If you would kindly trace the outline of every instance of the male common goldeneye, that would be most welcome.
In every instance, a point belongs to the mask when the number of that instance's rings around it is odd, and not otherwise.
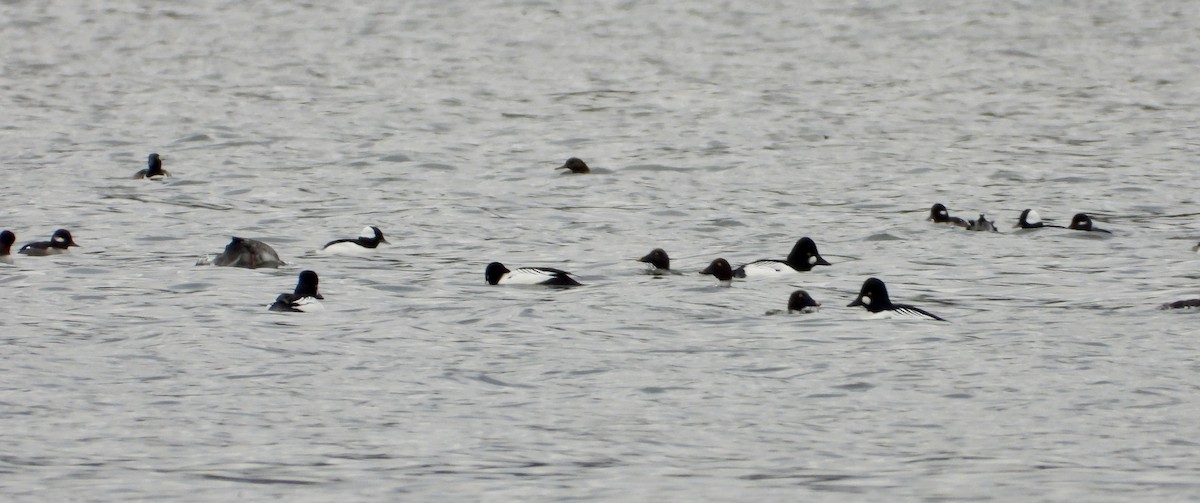
[[[26,244],[19,249],[18,253],[33,256],[45,256],[59,254],[67,252],[70,246],[79,246],[73,240],[70,232],[64,229],[59,229],[54,232],[50,241],[35,242]]]
[[[885,313],[888,317],[945,321],[941,318],[928,312],[910,305],[900,304],[893,304],[890,300],[885,284],[879,279],[871,277],[864,282],[858,296],[848,307],[863,306],[872,313]]]
[[[493,285],[503,284],[510,285],[538,285],[561,286],[577,286],[582,285],[570,276],[571,273],[555,268],[533,267],[525,267],[511,270],[498,262],[492,262],[485,268],[485,279],[488,284]]]
[[[936,203],[931,208],[929,218],[926,220],[931,220],[936,223],[942,223],[967,228],[970,224],[964,219],[957,217],[951,217],[948,213],[947,207],[940,203]]]
[[[762,259],[739,266],[733,273],[736,278],[743,278],[750,276],[759,276],[783,273],[791,273],[811,270],[815,265],[832,265],[820,256],[814,241],[806,236],[797,241],[786,260]]]
[[[562,173],[563,174],[583,174],[590,173],[591,171],[587,164],[579,158],[571,157],[564,164],[555,170],[564,169],[569,170]]]
[[[1111,231],[1095,227],[1094,227],[1091,219],[1086,213],[1078,213],[1073,217],[1068,229],[1106,233],[1111,234]]]
[[[728,287],[731,286],[734,274],[729,263],[723,258],[717,258],[712,261],[708,267],[703,270],[699,271],[699,274],[706,275],[712,275],[718,279],[720,286]]]
[[[641,262],[649,264],[655,271],[670,271],[670,261],[666,251],[660,248],[654,249],[648,254],[638,259]]]
[[[285,312],[311,312],[324,310],[323,305],[318,301],[324,297],[318,292],[318,276],[314,271],[306,270],[300,273],[297,284],[293,293],[281,293],[269,308],[270,311]]]
[[[210,263],[217,266],[253,268],[276,268],[285,265],[275,250],[268,245],[258,240],[243,238],[234,236],[221,254],[208,261],[203,259],[196,264],[203,265]]]
[[[165,171],[162,167],[162,161],[158,153],[151,153],[148,157],[148,168],[138,171],[135,175],[134,179],[146,179],[159,180],[166,176],[170,176],[169,172]]]
[[[11,256],[11,248],[15,241],[15,234],[9,230],[0,231],[0,263],[13,264],[13,260]]]
[[[320,253],[337,254],[361,254],[373,251],[382,243],[388,243],[380,229],[374,226],[366,226],[360,232],[359,238],[351,239],[341,239],[330,241],[321,248]]]

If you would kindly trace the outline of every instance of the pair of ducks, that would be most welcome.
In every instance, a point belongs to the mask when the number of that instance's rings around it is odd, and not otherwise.
[[[57,229],[49,241],[32,242],[22,246],[17,253],[32,256],[46,256],[60,254],[66,252],[70,246],[79,246],[73,239],[69,231],[65,229]],[[5,230],[0,233],[0,262],[13,264],[11,248],[16,240],[15,233]]]
[[[1090,217],[1085,213],[1079,213],[1074,216],[1069,226],[1065,227],[1043,223],[1037,212],[1031,209],[1024,209],[1021,214],[1016,228],[1030,229],[1047,227],[1064,228],[1075,230],[1099,232],[1111,234],[1111,232],[1094,226]],[[987,220],[982,213],[977,220],[965,220],[961,218],[950,216],[946,207],[940,203],[936,203],[931,208],[928,220],[976,231],[989,231],[996,232],[995,222]]]

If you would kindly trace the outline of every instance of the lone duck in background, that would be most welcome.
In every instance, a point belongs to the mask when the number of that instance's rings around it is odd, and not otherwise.
[[[13,260],[11,256],[11,247],[15,242],[16,238],[14,233],[8,230],[0,231],[0,263],[13,264]]]
[[[968,228],[970,224],[964,219],[957,217],[951,217],[948,213],[947,207],[940,203],[936,203],[931,207],[929,219],[936,223],[947,224],[964,228]]]
[[[138,171],[135,175],[134,179],[145,179],[160,180],[165,177],[170,176],[169,172],[165,171],[162,167],[162,161],[158,153],[151,153],[148,157],[148,168]]]
[[[222,253],[211,260],[211,264],[218,266],[252,268],[277,268],[285,264],[275,250],[268,245],[260,241],[234,236]],[[209,263],[203,259],[196,264],[203,265]]]
[[[281,293],[269,308],[270,311],[283,312],[307,312],[324,311],[323,305],[318,301],[324,298],[318,291],[318,276],[314,271],[306,270],[300,273],[297,284],[293,293]]]
[[[904,304],[893,304],[890,299],[884,282],[877,278],[871,277],[864,282],[858,296],[848,307],[863,306],[872,313],[880,314],[884,317],[945,321],[945,320],[933,314],[916,307]]]
[[[654,249],[648,254],[638,259],[641,262],[649,264],[651,268],[651,272],[666,272],[670,271],[670,260],[665,250],[659,248]]]
[[[50,241],[46,241],[29,243],[21,247],[18,253],[30,256],[45,256],[66,253],[70,246],[79,246],[74,242],[70,232],[65,229],[59,229],[54,232]]]
[[[586,174],[592,172],[585,162],[578,158],[572,157],[567,160],[564,164],[556,169],[565,169],[570,170],[561,174]]]
[[[723,258],[717,258],[712,261],[708,267],[703,270],[699,271],[699,274],[706,275],[711,275],[715,277],[719,280],[719,285],[723,287],[727,287],[731,286],[734,275],[730,264]]]
[[[330,254],[361,254],[373,251],[382,243],[388,243],[380,229],[374,226],[367,226],[362,229],[359,236],[354,239],[340,239],[331,241],[322,247],[320,252]]]
[[[558,286],[580,286],[581,284],[570,276],[571,273],[555,268],[533,267],[525,267],[511,270],[498,262],[492,262],[485,268],[485,280],[488,285],[535,285]]]
[[[1099,232],[1111,234],[1111,231],[1095,227],[1094,227],[1091,219],[1086,213],[1078,213],[1073,217],[1068,229],[1079,230],[1084,231]]]
[[[797,241],[786,260],[764,259],[757,260],[740,266],[732,272],[736,278],[745,278],[749,276],[761,276],[809,271],[816,265],[832,265],[820,256],[814,241],[806,236]]]

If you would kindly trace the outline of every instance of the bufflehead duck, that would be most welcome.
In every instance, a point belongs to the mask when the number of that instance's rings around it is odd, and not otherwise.
[[[1111,234],[1111,232],[1107,230],[1095,227],[1094,227],[1091,219],[1086,213],[1078,213],[1072,218],[1072,222],[1068,227],[1068,229],[1097,232],[1101,232]]]
[[[15,234],[9,230],[0,231],[0,263],[13,264],[13,260],[11,256],[11,248],[15,241]]]
[[[1200,299],[1189,299],[1187,300],[1182,300],[1164,304],[1159,308],[1164,310],[1171,309],[1178,309],[1200,307]]]
[[[221,254],[212,259],[211,264],[218,266],[256,268],[277,268],[285,264],[275,250],[268,245],[260,241],[234,236]]]
[[[637,260],[641,262],[649,264],[654,271],[670,271],[670,262],[667,253],[662,248],[656,248],[646,255]]]
[[[1037,211],[1030,209],[1023,210],[1015,227],[1019,228],[1028,229],[1048,227],[1063,228],[1063,226],[1043,223],[1041,218]]]
[[[863,306],[872,313],[887,313],[889,317],[945,321],[941,318],[928,312],[910,305],[900,304],[893,304],[890,300],[885,284],[879,279],[871,277],[864,282],[858,296],[848,307]]]
[[[270,311],[285,312],[305,312],[324,311],[323,305],[318,301],[324,297],[318,292],[318,276],[314,271],[307,270],[300,272],[297,284],[293,293],[281,293],[269,308]]]
[[[590,173],[590,169],[585,162],[578,158],[572,157],[567,160],[564,164],[556,169],[566,169],[570,171],[567,171],[561,174],[583,174]]]
[[[360,232],[359,238],[351,239],[340,239],[329,242],[319,251],[323,253],[336,254],[359,254],[369,252],[375,249],[382,243],[388,243],[380,229],[374,226],[366,226]]]
[[[821,304],[814,299],[804,290],[796,290],[790,295],[788,303],[788,313],[813,313],[820,309]]]
[[[993,222],[986,220],[984,214],[981,214],[977,220],[971,220],[967,228],[974,231],[987,231],[998,232]]]
[[[730,265],[724,258],[717,258],[712,261],[708,267],[703,270],[699,271],[699,274],[708,275],[712,275],[718,279],[720,286],[727,287],[731,286],[734,275]]]
[[[67,252],[70,246],[79,246],[73,240],[70,232],[64,229],[59,229],[54,232],[50,241],[46,241],[29,243],[20,248],[18,253],[33,256],[45,256],[59,254]]]
[[[965,220],[958,217],[953,217],[949,216],[947,208],[942,203],[936,203],[931,208],[929,218],[926,220],[931,220],[937,223],[942,223],[967,228],[970,224]]]
[[[739,266],[733,273],[736,278],[743,278],[750,276],[760,276],[781,273],[789,273],[805,271],[810,271],[815,265],[832,265],[820,256],[814,241],[806,236],[797,241],[786,260],[763,259]]]
[[[170,176],[169,172],[165,171],[162,167],[162,161],[158,153],[151,153],[148,157],[148,165],[147,169],[140,170],[135,175],[134,179],[146,179],[159,180],[166,176]]]
[[[492,262],[485,268],[485,279],[488,284],[493,285],[503,284],[510,285],[537,285],[560,286],[577,286],[582,285],[571,277],[569,272],[554,268],[532,267],[518,268],[514,270],[509,269],[499,262]]]

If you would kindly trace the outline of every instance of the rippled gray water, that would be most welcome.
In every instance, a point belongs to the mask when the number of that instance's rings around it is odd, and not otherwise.
[[[590,2],[578,5],[528,1],[440,2],[9,2],[0,2],[2,226],[26,243],[67,227],[81,246],[68,255],[0,264],[1,413],[0,493],[10,500],[417,500],[1018,501],[1195,500],[1200,493],[1199,396],[1195,313],[1155,310],[1161,302],[1196,297],[1197,181],[1200,25],[1192,2],[1004,2],[950,9],[938,2]],[[727,290],[695,272],[720,255],[735,263],[784,256],[800,236],[811,236],[834,265],[788,279],[737,282]],[[896,300],[914,303],[951,320],[945,324],[872,319],[846,305],[868,275],[884,278]],[[482,269],[492,261],[567,268],[587,285],[569,290],[487,287]],[[279,271],[194,267],[197,257],[220,251],[232,234],[266,240],[292,265]],[[327,311],[313,316],[270,313],[265,308],[303,269],[320,272]],[[320,257],[311,251],[369,224],[380,226],[394,245],[366,258]],[[1111,236],[1048,229],[1017,234],[1010,228],[1026,206],[1059,224],[1086,210]],[[1001,221],[1002,234],[968,233],[924,221],[934,201],[967,218],[982,212]],[[825,304],[812,316],[765,316],[799,286]],[[645,276],[633,258],[665,247],[681,276]],[[160,184],[130,180],[150,151],[160,153],[175,176]],[[583,157],[600,173],[558,177],[553,169],[569,156]]]

